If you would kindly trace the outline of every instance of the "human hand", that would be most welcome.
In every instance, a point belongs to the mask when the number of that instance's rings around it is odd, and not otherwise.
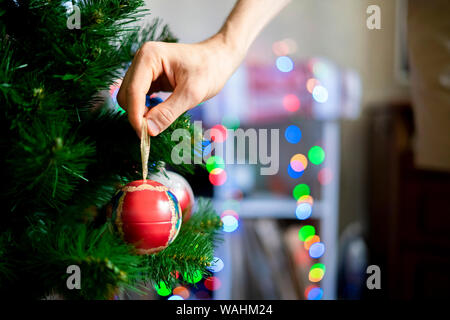
[[[137,52],[124,78],[117,96],[118,104],[128,112],[129,121],[139,136],[141,135],[142,120],[148,121],[148,128],[150,136],[155,136],[164,130],[178,117],[183,113],[217,94],[237,67],[244,56],[244,52],[227,43],[221,35],[217,35],[203,42],[194,44],[186,44],[155,42],[147,42]],[[169,91],[173,92],[166,100],[149,110],[145,107],[146,94],[151,94],[160,91]]]

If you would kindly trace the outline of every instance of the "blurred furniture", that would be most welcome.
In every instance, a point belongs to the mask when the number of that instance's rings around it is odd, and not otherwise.
[[[450,275],[450,173],[417,169],[414,165],[412,147],[414,130],[412,109],[408,103],[394,105],[389,105],[373,108],[369,111],[370,123],[369,146],[370,169],[369,234],[370,264],[380,265],[381,270],[382,290],[367,290],[366,294],[370,298],[376,297],[392,299],[435,298],[449,297]]]

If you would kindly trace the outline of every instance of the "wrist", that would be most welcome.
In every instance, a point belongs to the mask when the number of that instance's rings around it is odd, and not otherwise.
[[[243,34],[233,33],[231,29],[226,23],[221,30],[214,36],[216,38],[232,51],[241,56],[244,57],[247,53],[248,48],[247,43],[243,38]]]
[[[232,37],[226,28],[222,28],[219,32],[207,40],[205,41],[212,46],[216,52],[220,52],[225,58],[230,60],[235,68],[241,63],[245,56],[248,48],[245,46],[243,42],[239,41],[238,37]]]

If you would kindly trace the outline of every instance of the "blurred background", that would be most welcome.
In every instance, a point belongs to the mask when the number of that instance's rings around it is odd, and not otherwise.
[[[159,299],[170,299],[173,295],[187,299],[334,299],[432,298],[448,296],[450,257],[450,199],[450,176],[443,166],[417,166],[415,150],[419,114],[413,112],[411,73],[408,45],[408,1],[367,0],[293,0],[262,32],[251,47],[247,57],[219,95],[192,110],[192,118],[203,121],[204,126],[221,132],[227,129],[279,129],[279,173],[266,177],[260,174],[260,165],[241,164],[221,165],[220,159],[212,158],[208,170],[188,178],[196,196],[212,197],[224,224],[224,241],[218,244],[216,252],[217,262],[212,268],[213,276],[190,287],[176,287],[173,292],[160,294]],[[152,14],[148,18],[161,17],[182,43],[200,42],[218,31],[234,4],[234,0],[213,1],[151,0],[146,3]],[[427,27],[430,35],[422,46],[432,46],[433,36],[443,40],[447,47],[444,62],[449,63],[448,9],[440,34]],[[446,110],[440,115],[449,116],[449,73],[447,69],[436,75],[436,86],[445,88],[445,97],[439,104]],[[369,265],[378,265],[381,276],[381,289],[368,290],[366,283],[369,276],[366,271]],[[366,25],[369,5],[380,6],[381,29],[370,30]],[[450,139],[448,129],[434,149],[445,149]],[[409,5],[420,7],[420,1],[410,1]],[[449,163],[446,152],[440,163]],[[430,5],[431,9],[443,12],[441,8]]]

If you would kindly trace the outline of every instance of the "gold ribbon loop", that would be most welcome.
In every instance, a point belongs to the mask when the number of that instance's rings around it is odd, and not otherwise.
[[[141,154],[142,168],[143,180],[145,181],[147,180],[148,172],[148,163],[150,151],[150,137],[148,133],[147,124],[147,119],[143,118],[142,124],[141,137],[140,148]]]

